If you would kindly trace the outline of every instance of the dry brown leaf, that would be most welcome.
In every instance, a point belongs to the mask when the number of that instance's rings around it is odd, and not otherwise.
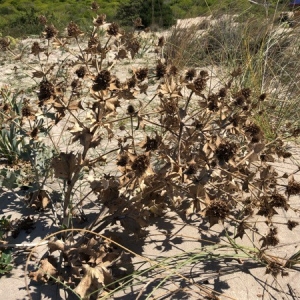
[[[78,165],[78,162],[76,156],[71,152],[72,153],[67,153],[61,152],[59,156],[58,157],[54,157],[51,164],[54,170],[55,177],[57,178],[61,178],[66,180],[70,180],[72,176],[73,173]]]
[[[56,277],[57,275],[57,271],[55,267],[49,262],[47,258],[43,259],[42,259],[40,263],[40,267],[37,271],[31,272],[29,273],[29,277],[34,280],[38,282],[43,281],[41,282],[46,282],[52,277]]]
[[[90,299],[89,294],[94,293],[98,290],[98,294],[105,284],[105,277],[110,277],[110,276],[109,272],[102,267],[101,266],[91,267],[89,265],[85,264],[83,266],[85,274],[78,285],[75,289],[75,291],[81,298],[86,299]]]

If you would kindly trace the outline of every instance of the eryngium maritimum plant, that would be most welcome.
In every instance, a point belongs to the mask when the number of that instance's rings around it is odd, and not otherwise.
[[[242,237],[251,227],[243,225],[256,214],[265,218],[271,230],[261,243],[262,248],[277,245],[278,233],[273,224],[272,218],[279,208],[291,209],[278,182],[278,175],[268,163],[287,152],[279,136],[274,142],[267,141],[262,128],[254,120],[258,101],[262,107],[267,100],[263,93],[257,100],[251,87],[239,86],[237,78],[242,75],[242,68],[229,74],[223,85],[213,89],[210,84],[211,78],[207,70],[181,69],[155,56],[149,56],[149,67],[140,66],[133,68],[131,74],[119,75],[118,71],[124,68],[124,61],[132,63],[140,48],[138,34],[122,32],[116,23],[112,23],[107,27],[105,36],[101,35],[105,18],[102,14],[94,20],[93,30],[83,36],[78,26],[73,22],[69,24],[65,36],[60,36],[53,25],[46,25],[45,32],[46,46],[41,47],[35,40],[28,53],[40,61],[32,75],[39,81],[36,95],[29,94],[23,110],[23,126],[29,134],[29,140],[39,139],[39,133],[47,133],[53,142],[50,129],[61,130],[61,134],[68,147],[59,143],[54,145],[54,156],[51,163],[51,172],[63,188],[56,192],[61,193],[62,206],[58,216],[62,226],[71,227],[73,217],[79,216],[88,194],[96,194],[100,221],[90,220],[86,227],[99,232],[118,221],[124,230],[123,235],[133,235],[137,238],[144,238],[146,234],[145,228],[157,217],[164,217],[165,211],[171,210],[181,215],[195,215],[210,226],[220,223],[233,222],[239,229],[238,236]],[[289,197],[300,193],[300,183],[291,178],[286,184],[286,193]],[[12,108],[9,102],[1,102],[3,124],[12,120]],[[55,244],[53,250],[57,249],[71,259],[71,248]],[[54,50],[57,46],[69,54],[68,59],[59,60]],[[32,112],[28,107],[38,107],[36,114],[38,120],[33,127]],[[94,241],[104,252],[111,248],[102,241]],[[92,259],[89,253],[85,262],[102,263],[97,255]],[[75,193],[83,184],[87,190],[85,195]],[[76,42],[77,50],[69,50],[72,40]],[[39,201],[42,189],[38,189],[34,201]],[[295,136],[297,129],[290,127],[291,136]],[[293,229],[297,224],[290,221],[288,226]],[[164,47],[163,40],[158,40],[159,47]],[[9,49],[9,45],[2,41],[3,47]],[[116,275],[111,269],[110,276]],[[47,177],[42,183],[47,185]],[[111,265],[116,262],[110,258]],[[99,9],[93,4],[93,10]]]

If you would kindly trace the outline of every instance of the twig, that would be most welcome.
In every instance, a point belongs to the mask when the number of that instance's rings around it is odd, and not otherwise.
[[[43,245],[47,245],[48,243],[48,241],[43,241],[45,242],[28,243],[14,244],[0,244],[0,248],[28,248],[35,247]]]

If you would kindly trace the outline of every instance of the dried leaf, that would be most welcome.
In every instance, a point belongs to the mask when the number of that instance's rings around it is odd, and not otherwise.
[[[73,173],[78,165],[78,162],[76,156],[71,152],[72,153],[67,153],[61,152],[59,156],[58,157],[54,157],[51,164],[54,170],[55,177],[57,178],[61,178],[66,180],[70,180],[72,176]]]
[[[99,293],[105,284],[104,285],[105,277],[106,276],[110,276],[108,271],[101,267],[102,266],[90,267],[89,265],[85,264],[84,266],[83,264],[84,273],[85,273],[83,277],[78,285],[75,289],[75,291],[81,298],[90,299],[88,298],[90,297],[86,298],[89,294],[94,293],[97,291]]]
[[[48,258],[44,258],[46,259],[42,259],[40,263],[40,267],[37,271],[31,272],[29,273],[29,277],[34,280],[38,282],[43,281],[41,282],[46,282],[52,277],[56,277],[57,275],[57,270],[48,260]]]
[[[41,71],[35,71],[32,73],[33,77],[39,78],[43,78],[45,75],[45,73]]]

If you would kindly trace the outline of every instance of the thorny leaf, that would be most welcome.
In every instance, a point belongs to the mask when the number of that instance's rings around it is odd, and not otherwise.
[[[105,281],[112,281],[111,275],[105,267],[99,265],[95,267],[90,267],[89,265],[85,264],[84,266],[83,264],[84,275],[77,287],[76,286],[75,291],[81,298],[86,299],[90,299],[90,297],[86,297],[92,293],[98,292],[96,293],[98,294],[102,290],[105,285]],[[106,280],[104,279],[107,278]]]
[[[40,261],[40,266],[38,270],[37,271],[33,271],[29,273],[29,277],[35,281],[40,282],[47,282],[52,277],[56,277],[58,273],[56,268],[49,262],[47,258],[45,258]]]
[[[72,176],[72,175],[80,163],[80,156],[75,157],[77,156],[71,152],[72,153],[67,153],[61,152],[59,156],[58,157],[54,157],[51,164],[54,170],[54,173],[56,178],[60,178],[66,180],[71,180]]]

